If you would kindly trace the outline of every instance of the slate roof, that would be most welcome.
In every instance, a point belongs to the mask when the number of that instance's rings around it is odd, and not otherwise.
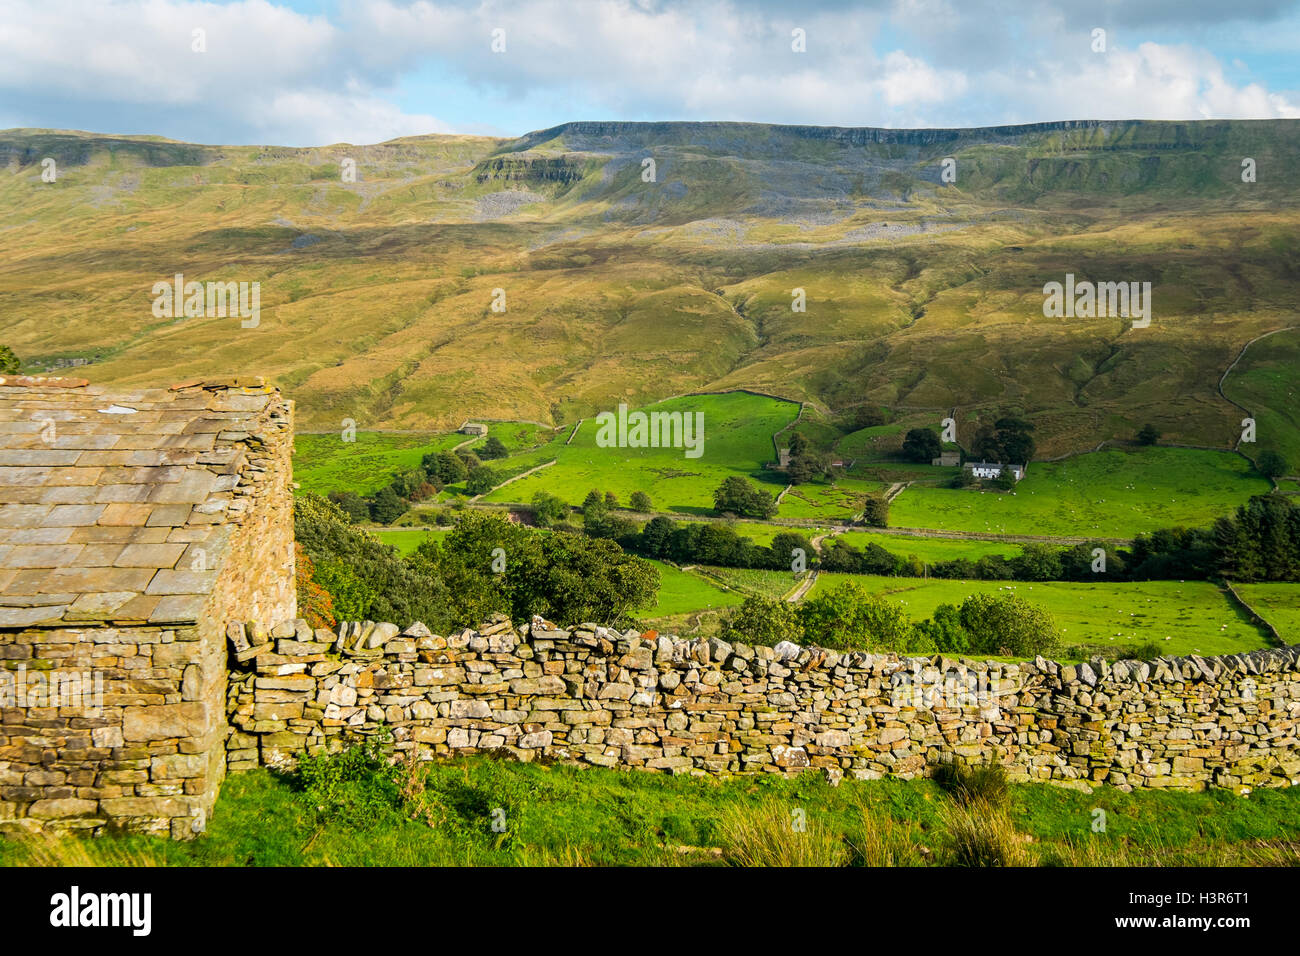
[[[67,626],[108,622],[122,624],[173,624],[194,622],[214,584],[229,535],[251,506],[251,499],[234,493],[248,467],[249,438],[266,416],[277,417],[287,408],[276,390],[255,379],[183,383],[170,388],[112,389],[88,384],[84,379],[0,377],[0,627]]]

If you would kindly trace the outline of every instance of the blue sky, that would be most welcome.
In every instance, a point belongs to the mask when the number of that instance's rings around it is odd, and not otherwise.
[[[713,0],[534,0],[465,3],[442,0],[242,0],[223,4],[182,0],[0,0],[0,127],[29,126],[157,135],[205,143],[308,145],[373,142],[404,135],[444,132],[514,135],[571,120],[725,120],[853,126],[972,126],[1087,118],[1183,119],[1300,117],[1300,3],[1281,0],[1096,0],[833,0],[821,3]],[[795,31],[803,31],[805,50],[793,50]],[[1096,49],[1095,30],[1105,30],[1104,49]],[[492,51],[493,31],[504,41],[504,50]]]

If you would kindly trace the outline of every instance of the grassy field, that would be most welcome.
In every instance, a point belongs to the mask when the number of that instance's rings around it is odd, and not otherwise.
[[[355,443],[342,441],[341,433],[299,433],[294,436],[294,478],[302,491],[324,495],[336,491],[349,491],[360,494],[370,494],[387,484],[396,473],[417,467],[425,454],[450,448],[467,438],[462,435],[424,432],[412,433],[393,433],[357,431]]]
[[[129,835],[51,843],[0,841],[0,865],[265,866],[793,865],[890,866],[952,865],[966,860],[949,831],[956,802],[932,780],[844,781],[834,788],[815,773],[789,779],[772,774],[721,779],[501,761],[478,757],[428,765],[421,771],[420,797],[408,803],[361,780],[348,792],[373,798],[365,815],[318,803],[295,786],[295,777],[259,770],[229,776],[205,834],[189,842]],[[1225,791],[1179,793],[1150,790],[1126,793],[1105,786],[1088,793],[1045,785],[1012,784],[1003,810],[1013,831],[1005,841],[1020,848],[1014,861],[1026,865],[1275,865],[1298,862],[1295,844],[1300,837],[1300,788],[1255,791],[1246,799]],[[794,809],[805,810],[807,831],[795,834],[788,824]],[[1106,833],[1091,832],[1098,807],[1106,811]],[[491,811],[503,809],[506,832],[493,832]]]
[[[301,490],[324,495],[334,491],[349,491],[369,495],[385,484],[396,474],[419,466],[424,455],[454,448],[466,443],[471,450],[480,446],[486,440],[458,433],[357,431],[353,442],[342,441],[341,433],[296,433],[294,454],[294,478]],[[553,430],[528,423],[488,422],[489,435],[497,437],[513,454],[511,459],[522,459],[526,452],[554,439]]]
[[[1300,643],[1300,584],[1290,583],[1267,582],[1251,584],[1233,584],[1234,588],[1255,611],[1276,629],[1284,641],[1293,644]]]
[[[860,550],[868,544],[875,544],[900,557],[915,556],[924,563],[931,563],[963,559],[974,561],[987,555],[1010,557],[1020,553],[1021,547],[1015,544],[975,540],[918,537],[859,531],[848,531],[836,536],[835,540],[842,540]]]
[[[430,528],[426,529],[418,528],[384,529],[367,528],[367,530],[381,541],[395,547],[403,555],[413,553],[420,544],[426,541],[440,541],[450,532],[445,529]]]
[[[915,620],[929,618],[940,603],[958,604],[973,593],[1013,594],[1047,609],[1053,616],[1065,645],[1086,645],[1104,654],[1107,646],[1154,642],[1164,655],[1214,655],[1240,652],[1265,646],[1265,637],[1224,593],[1208,582],[1179,582],[1165,581],[1101,584],[1062,582],[1043,583],[951,580],[831,574],[822,573],[810,594],[816,595],[847,579],[903,605]]]
[[[778,517],[812,519],[830,522],[842,520],[847,521],[863,510],[863,501],[867,494],[884,491],[887,487],[884,483],[856,478],[843,478],[831,483],[806,483],[793,486],[785,494],[777,513]]]
[[[799,581],[792,572],[773,570],[710,567],[705,570],[731,587],[744,593],[774,599],[780,598],[793,589]]]
[[[529,502],[537,491],[544,490],[578,506],[592,488],[616,494],[622,504],[627,504],[633,491],[646,491],[656,511],[689,514],[712,513],[714,491],[728,476],[760,477],[763,462],[774,459],[772,435],[795,417],[798,408],[793,403],[742,393],[690,396],[648,406],[647,411],[703,412],[704,418],[704,451],[700,458],[685,458],[682,449],[597,447],[596,441],[598,429],[595,419],[584,420],[570,445],[551,445],[557,463],[541,472],[499,489],[484,497],[488,502]],[[492,466],[509,467],[513,458]],[[781,486],[769,485],[774,495]]]
[[[417,467],[426,455],[464,445],[473,451],[486,440],[454,432],[356,432],[356,441],[343,441],[341,432],[315,433],[299,432],[294,438],[294,479],[302,491],[323,494],[338,492],[373,493],[391,481],[396,474]],[[487,424],[487,434],[498,438],[512,453],[511,458],[486,463],[507,477],[545,458],[545,448],[556,436],[550,429],[521,421],[495,421]]]
[[[683,571],[659,561],[651,561],[660,570],[660,586],[657,605],[652,609],[640,613],[646,620],[662,619],[702,611],[714,610],[737,605],[743,600],[744,595],[734,590],[726,590],[697,574]]]
[[[1241,449],[1253,458],[1263,449],[1274,449],[1288,460],[1291,475],[1300,474],[1300,328],[1271,335],[1250,346],[1223,384],[1224,394],[1248,409],[1256,420],[1256,441],[1254,446],[1243,444]],[[1298,324],[1293,315],[1287,324]]]
[[[1129,539],[1136,533],[1177,526],[1202,526],[1231,511],[1254,495],[1268,492],[1271,486],[1244,459],[1232,453],[1158,447],[1139,450],[1110,450],[1082,455],[1057,463],[1034,463],[1012,493],[911,485],[892,502],[889,521],[892,526],[975,532]]]

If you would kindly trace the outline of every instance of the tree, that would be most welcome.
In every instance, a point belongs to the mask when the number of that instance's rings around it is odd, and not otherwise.
[[[498,478],[496,472],[485,466],[480,465],[470,470],[466,482],[466,490],[472,495],[481,495],[490,492],[498,482]]]
[[[560,497],[539,490],[532,498],[532,511],[537,525],[544,528],[548,528],[565,517],[568,512],[568,506]]]
[[[986,424],[979,427],[972,440],[972,454],[985,461],[1023,464],[1028,464],[1037,449],[1031,434],[1035,427],[1029,422],[1013,417],[999,418],[992,426]]]
[[[863,505],[863,522],[870,526],[883,528],[888,526],[889,500],[882,494],[875,493],[866,495]]]
[[[584,512],[593,507],[606,508],[604,496],[597,489],[593,489],[588,492],[583,501],[582,506]]]
[[[773,565],[778,568],[792,569],[792,565],[797,557],[795,551],[802,551],[803,564],[805,568],[811,565],[816,555],[815,551],[810,541],[804,534],[794,531],[777,533],[771,542],[770,549],[773,554]]]
[[[909,461],[928,463],[941,455],[942,447],[939,435],[927,428],[916,428],[911,430],[906,434],[902,447],[902,453]]]
[[[846,582],[831,590],[819,594],[800,605],[799,614],[807,640],[820,646],[837,650],[884,650],[905,651],[912,634],[912,626],[901,605],[871,594],[853,582]]]
[[[422,460],[422,466],[427,474],[439,481],[444,486],[466,480],[468,470],[464,461],[450,450],[425,455]]]
[[[376,494],[370,505],[370,518],[378,524],[389,525],[408,510],[408,503],[403,499],[390,487],[385,487]]]
[[[815,450],[807,439],[801,433],[792,434],[789,446],[789,456],[787,470],[787,476],[791,484],[800,484],[823,476],[828,471],[828,463],[826,457]]]
[[[607,491],[604,496],[604,500],[606,508],[611,510],[619,507],[618,497],[614,492]]]
[[[738,609],[733,609],[723,622],[721,634],[726,641],[769,646],[773,646],[783,641],[799,643],[803,640],[803,631],[796,606],[783,600],[751,596],[746,598]]]
[[[853,417],[853,423],[856,429],[860,429],[879,426],[885,424],[887,420],[885,413],[879,408],[871,405],[858,406]]]
[[[507,457],[509,453],[505,446],[497,436],[489,436],[484,444],[477,451],[478,457],[483,460],[493,460]]]
[[[971,636],[971,650],[978,653],[1019,656],[1047,655],[1056,651],[1061,643],[1052,617],[1044,608],[1030,603],[1015,595],[996,596],[989,594],[973,594],[963,602],[960,609],[960,623]]]
[[[370,502],[353,492],[337,491],[329,494],[329,500],[345,513],[351,522],[358,523],[370,520]]]
[[[671,519],[665,516],[656,516],[649,521],[641,531],[638,549],[641,553],[653,558],[667,558],[673,536],[677,529],[676,523]]]
[[[1011,572],[1016,580],[1035,581],[1047,581],[1060,580],[1062,573],[1061,551],[1048,545],[1031,543],[1023,546],[1021,554],[1010,559]]]
[[[11,375],[19,373],[21,369],[21,362],[9,346],[4,345],[0,345],[0,374],[7,375]]]
[[[1036,445],[1030,433],[1034,431],[1034,425],[1021,419],[1008,417],[1000,419],[994,423],[1004,458],[1000,459],[1010,463],[1028,464],[1036,450]]]
[[[330,501],[308,492],[294,498],[294,531],[296,541],[314,562],[313,580],[333,596],[336,616],[342,619],[389,621],[403,624],[421,621],[435,631],[446,633],[452,624],[452,606],[447,588],[437,574],[410,565],[395,549],[352,525],[345,514]]]
[[[1259,454],[1256,464],[1256,468],[1264,477],[1275,480],[1286,475],[1290,467],[1288,462],[1281,454],[1274,450],[1268,449]]]
[[[731,476],[724,480],[714,493],[715,509],[719,514],[734,514],[748,517],[767,518],[775,514],[776,506],[773,497],[741,476]]]
[[[648,494],[643,491],[638,490],[633,492],[630,497],[629,504],[632,511],[643,513],[647,513],[653,510],[652,503]]]
[[[1149,423],[1143,426],[1137,433],[1136,437],[1139,444],[1146,446],[1155,446],[1161,436],[1161,432],[1153,425]]]

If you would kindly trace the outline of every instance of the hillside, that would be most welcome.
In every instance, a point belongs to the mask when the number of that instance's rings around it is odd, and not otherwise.
[[[158,139],[40,130],[0,131],[0,336],[33,371],[79,365],[96,382],[141,383],[239,371],[270,376],[297,400],[300,427],[336,430],[345,417],[368,429],[447,428],[471,417],[565,423],[625,401],[636,404],[702,389],[753,388],[839,414],[866,402],[890,407],[900,421],[934,422],[956,407],[959,422],[1015,411],[1036,422],[1041,456],[1080,450],[1154,422],[1168,441],[1231,448],[1246,404],[1265,428],[1296,429],[1286,389],[1268,388],[1270,352],[1248,354],[1219,392],[1219,380],[1247,343],[1263,333],[1299,324],[1300,120],[1180,122],[1071,122],[966,130],[849,129],[718,123],[573,123],[511,139],[445,135],[313,148],[199,146]],[[1081,280],[1152,282],[1154,311],[1149,329],[1122,319],[1044,319],[1042,286],[1072,273]],[[192,281],[260,281],[261,315],[257,328],[241,328],[239,318],[156,318],[151,287],[179,272]],[[1242,157],[1257,161],[1258,183],[1241,183]],[[956,184],[939,181],[944,157],[957,160]],[[806,290],[807,312],[791,312],[792,289]],[[41,182],[43,158],[57,163],[57,182]],[[345,159],[356,160],[356,182],[340,181]],[[641,181],[644,158],[655,159],[655,182]],[[491,311],[495,289],[505,290],[507,311]]]

